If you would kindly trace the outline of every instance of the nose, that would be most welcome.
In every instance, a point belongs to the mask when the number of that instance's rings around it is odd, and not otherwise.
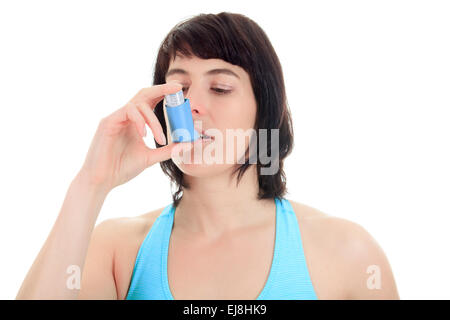
[[[206,118],[207,112],[204,103],[206,103],[205,97],[202,96],[202,92],[200,92],[200,89],[194,89],[190,86],[185,93],[185,97],[188,99],[190,104],[192,117],[194,124],[194,129],[200,134],[205,128],[204,119]]]
[[[204,97],[203,99],[201,92],[197,92],[198,90],[195,93],[192,89],[192,87],[191,87],[187,89],[187,92],[185,92],[185,98],[189,99],[192,114],[194,122],[199,117],[205,114],[205,110],[206,111],[200,101],[204,101]]]

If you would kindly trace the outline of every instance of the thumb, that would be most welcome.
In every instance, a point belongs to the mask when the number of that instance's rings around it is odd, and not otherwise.
[[[149,149],[147,153],[147,157],[146,161],[147,167],[148,167],[158,162],[161,162],[172,158],[175,156],[179,156],[186,152],[190,151],[194,147],[193,143],[189,142],[174,142],[167,145],[154,149]]]

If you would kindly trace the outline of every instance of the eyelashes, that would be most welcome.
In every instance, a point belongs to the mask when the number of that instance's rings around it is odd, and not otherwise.
[[[211,90],[215,91],[217,94],[222,95],[227,94],[231,92],[231,90],[229,90],[218,88],[211,88]]]
[[[232,90],[228,90],[219,88],[211,88],[211,89],[215,94],[220,95],[225,95],[231,93]],[[188,88],[187,87],[183,87],[182,89],[184,94],[185,92]]]

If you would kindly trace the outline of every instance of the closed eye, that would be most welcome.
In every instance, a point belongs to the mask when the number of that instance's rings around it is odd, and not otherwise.
[[[213,88],[211,89],[219,94],[227,94],[231,92],[231,90],[229,90],[218,88]]]
[[[221,95],[228,94],[233,90],[228,90],[220,88],[212,88],[210,89],[216,93],[216,94]],[[184,93],[185,93],[188,88],[187,87],[183,87],[183,89],[182,89]]]

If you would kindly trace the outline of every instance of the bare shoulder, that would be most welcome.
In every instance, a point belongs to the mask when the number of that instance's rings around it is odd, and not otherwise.
[[[109,240],[116,253],[120,253],[120,250],[126,250],[133,246],[140,245],[155,221],[162,212],[164,208],[159,208],[152,211],[140,215],[129,217],[124,217],[110,218],[100,222],[96,228],[106,236]]]
[[[358,223],[342,218],[327,214],[315,208],[295,201],[289,200],[296,214],[302,238],[305,255],[313,284],[319,298],[326,299],[399,299],[398,293],[392,271],[386,255],[380,245],[368,231]]]
[[[162,212],[164,208],[159,208],[154,210],[137,216],[112,218],[104,220],[97,225],[95,233],[101,234],[105,241],[109,246],[113,261],[112,265],[114,279],[116,286],[118,300],[125,299],[128,291],[137,254],[141,245],[152,226],[155,221]]]
[[[101,221],[96,227],[97,232],[104,233],[114,244],[116,239],[118,243],[123,243],[123,241],[131,240],[136,237],[138,238],[149,229],[153,223],[159,215],[163,209],[156,209],[156,210],[143,214],[137,216],[127,217],[123,217],[111,218]]]
[[[318,209],[299,202],[294,201],[290,199],[288,199],[294,210],[297,216],[297,219],[311,219],[324,218],[329,217],[329,215],[323,212]]]

